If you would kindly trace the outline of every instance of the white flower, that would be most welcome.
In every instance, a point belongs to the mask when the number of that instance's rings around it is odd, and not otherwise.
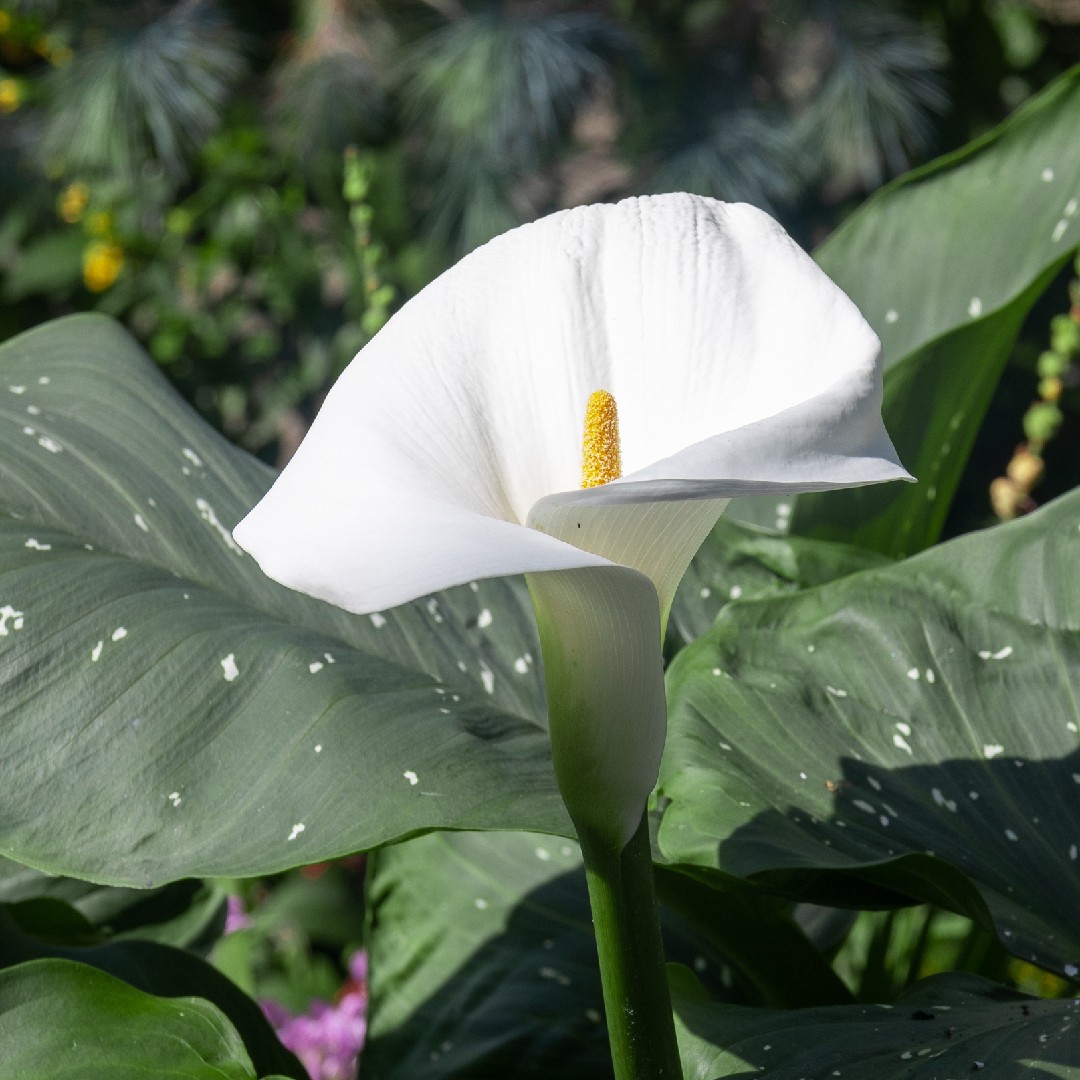
[[[541,630],[559,782],[576,825],[627,839],[633,832],[656,776],[665,727],[659,641],[674,590],[690,559],[731,496],[833,489],[906,477],[881,422],[880,342],[851,302],[767,215],[753,208],[687,195],[666,195],[568,210],[507,233],[472,253],[402,308],[341,376],[294,459],[234,534],[270,577],[355,612],[377,611],[474,578],[527,573]],[[600,486],[581,488],[583,420],[587,401],[597,389],[610,392],[618,406],[622,477]]]

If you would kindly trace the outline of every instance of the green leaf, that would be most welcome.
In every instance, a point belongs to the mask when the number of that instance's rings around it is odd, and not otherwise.
[[[892,1005],[857,1005],[784,1012],[748,1009],[708,1003],[689,970],[671,968],[671,983],[685,1080],[713,1080],[760,1071],[772,1080],[843,1076],[847,1080],[931,1080],[977,1074],[981,1080],[1001,1080],[1038,1075],[1071,1077],[1080,1058],[1079,1000],[1044,1001],[1016,993],[974,975],[941,975],[916,984]]]
[[[710,632],[680,653],[669,672],[669,736],[658,789],[667,804],[657,839],[671,862],[744,877],[805,899],[848,905],[891,906],[913,897],[956,910],[995,930],[1010,952],[1074,977],[1080,964],[1080,834],[1076,812],[1080,781],[1080,574],[1079,490],[1019,522],[956,540],[896,566],[867,571],[797,595],[729,605]]]
[[[995,130],[966,147],[895,181],[869,200],[815,252],[819,264],[850,295],[882,339],[886,371],[883,416],[903,463],[920,482],[916,485],[888,485],[798,497],[789,522],[794,533],[828,539],[843,539],[896,557],[917,552],[936,541],[976,435],[1024,317],[1080,242],[1080,141],[1073,136],[1080,103],[1080,67],[1064,75]],[[779,500],[751,500],[728,511],[773,528]]]
[[[601,1080],[612,1075],[596,950],[582,864],[577,845],[559,838],[521,833],[439,833],[375,852],[369,894],[371,921],[369,941],[371,1009],[368,1041],[362,1059],[362,1075],[383,1080],[462,1080],[483,1077],[557,1076],[569,1080]],[[684,923],[668,913],[663,920],[667,953],[691,964],[719,991],[722,960],[717,950],[691,933]]]
[[[216,1007],[195,997],[169,1000],[149,996],[93,968],[63,960],[38,960],[0,971],[0,1043],[4,1051],[4,1072],[21,1080],[125,1080],[129,1078],[173,1080],[255,1080],[257,1075],[237,1033]]]
[[[273,584],[234,546],[228,530],[267,489],[271,471],[218,437],[180,401],[136,344],[108,319],[82,315],[46,325],[0,347],[0,669],[4,711],[0,734],[0,854],[45,870],[111,883],[149,887],[182,876],[250,876],[370,847],[434,828],[536,828],[551,832],[570,831],[552,773],[532,608],[520,580],[479,582],[372,618],[354,617]]]
[[[428,836],[376,852],[368,889],[371,915],[369,946],[371,1000],[368,1039],[362,1059],[363,1074],[383,1080],[443,1080],[479,1076],[524,1076],[611,1077],[611,1068],[596,953],[580,855],[576,844],[540,835],[447,833]]]
[[[5,859],[0,859],[0,902],[14,903],[43,899],[61,900],[70,905],[102,936],[113,937],[126,935],[197,950],[208,945],[219,936],[224,923],[225,896],[213,885],[194,880],[178,881],[158,889],[142,890],[102,886],[75,879],[48,875]]]
[[[73,907],[61,900],[50,898],[38,898],[7,905],[4,911],[18,931],[25,931],[47,944],[68,946],[73,945],[82,946],[96,944],[101,938],[91,923]]]
[[[672,606],[669,629],[679,647],[697,638],[711,626],[725,603],[787,593],[825,583],[855,572],[883,565],[890,561],[887,557],[863,548],[796,537],[779,536],[755,526],[722,517],[699,550],[683,578]],[[786,528],[786,519],[778,523]]]
[[[82,947],[73,946],[70,926],[77,923],[79,913],[62,901],[53,899],[0,907],[0,969],[26,968],[27,964],[45,959],[71,961],[103,971],[140,991],[163,998],[190,997],[205,999],[224,1014],[240,1035],[255,1066],[262,1072],[272,1072],[303,1080],[307,1075],[294,1055],[282,1046],[259,1006],[209,963],[186,951],[153,942],[133,940],[114,941]],[[66,928],[62,944],[44,937],[43,931],[59,926]],[[51,909],[48,925],[43,923],[42,908]],[[57,909],[67,909],[66,921]],[[37,909],[28,913],[25,909],[30,904]]]
[[[851,1000],[850,992],[822,954],[783,908],[788,906],[736,879],[724,881],[696,879],[693,874],[653,865],[658,900],[670,911],[678,912],[703,939],[712,942],[764,1005],[796,1009],[813,1005],[845,1003]]]

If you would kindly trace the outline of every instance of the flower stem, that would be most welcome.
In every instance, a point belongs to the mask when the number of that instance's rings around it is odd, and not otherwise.
[[[647,816],[643,815],[641,823],[629,843],[621,851],[580,834],[597,943],[615,1080],[681,1080],[682,1075],[666,975],[654,885]]]

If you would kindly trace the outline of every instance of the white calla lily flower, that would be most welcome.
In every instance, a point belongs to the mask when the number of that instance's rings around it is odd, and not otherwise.
[[[674,592],[690,559],[732,496],[824,490],[908,478],[881,423],[881,344],[853,304],[771,218],[756,209],[683,194],[657,196],[566,210],[503,235],[469,255],[402,308],[340,377],[294,458],[262,501],[235,529],[235,538],[273,579],[356,612],[373,612],[478,578],[527,573],[541,631],[557,775],[575,824],[620,845],[634,833],[657,774],[666,725],[659,639]],[[583,422],[591,396],[602,389],[615,400],[618,423],[614,479],[582,488]]]

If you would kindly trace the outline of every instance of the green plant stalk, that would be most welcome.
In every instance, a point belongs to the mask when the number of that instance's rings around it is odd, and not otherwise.
[[[622,850],[580,834],[596,937],[615,1080],[681,1080],[682,1075],[666,973],[654,883],[647,815],[643,815],[640,826]]]

